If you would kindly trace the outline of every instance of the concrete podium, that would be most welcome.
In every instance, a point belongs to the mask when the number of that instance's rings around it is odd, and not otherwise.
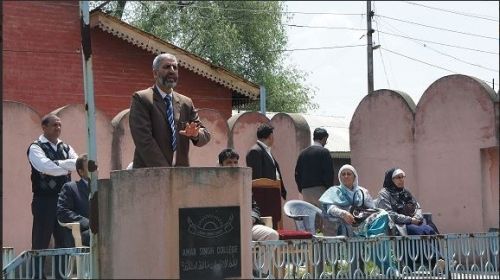
[[[216,279],[227,278],[251,278],[251,169],[246,167],[180,168],[150,168],[116,171],[111,172],[110,180],[99,185],[98,193],[99,197],[99,254],[100,278],[110,279],[123,278],[149,279],[154,278]]]

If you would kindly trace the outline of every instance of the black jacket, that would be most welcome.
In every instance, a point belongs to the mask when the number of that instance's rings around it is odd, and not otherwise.
[[[278,162],[274,159],[270,157],[263,146],[259,142],[250,149],[246,156],[246,162],[247,166],[252,168],[252,180],[262,178],[266,178],[276,180],[276,170],[281,178],[281,195],[283,199],[286,199],[286,195],[287,193],[283,183],[283,177],[280,171]]]
[[[75,182],[68,182],[63,186],[59,195],[57,206],[57,217],[59,221],[64,223],[75,222],[79,222],[81,231],[89,230],[89,197],[90,187],[82,180]]]
[[[334,181],[333,162],[329,150],[319,145],[313,145],[300,152],[295,169],[295,180],[297,184],[299,192],[308,187],[323,186],[327,188],[333,185]]]

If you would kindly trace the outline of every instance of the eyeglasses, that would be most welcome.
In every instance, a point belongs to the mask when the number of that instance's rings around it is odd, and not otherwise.
[[[403,179],[407,176],[403,176],[402,175],[394,177],[394,179]]]
[[[354,174],[350,172],[343,172],[342,171],[341,176],[351,176]]]

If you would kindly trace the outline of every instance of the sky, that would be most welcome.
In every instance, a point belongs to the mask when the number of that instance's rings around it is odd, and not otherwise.
[[[493,88],[498,92],[499,82],[499,1],[372,1],[373,20],[372,27],[375,31],[372,38],[373,44],[382,46],[373,51],[374,89],[388,89],[402,91],[410,95],[416,105],[427,88],[438,79],[451,74],[462,74],[472,76],[485,81]],[[286,55],[286,63],[306,72],[305,83],[316,91],[313,100],[319,107],[307,113],[325,116],[338,116],[350,119],[359,103],[367,93],[367,76],[366,1],[287,1],[284,15],[290,16],[287,24],[288,45]],[[328,47],[353,45],[356,47],[332,48]],[[310,26],[308,27],[294,27],[289,25]]]

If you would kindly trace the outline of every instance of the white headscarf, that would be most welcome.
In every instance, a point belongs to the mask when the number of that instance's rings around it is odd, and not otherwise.
[[[405,176],[405,172],[404,171],[400,169],[396,169],[392,174],[392,178],[393,178],[401,174],[404,176]]]
[[[341,179],[341,175],[342,171],[346,170],[347,169],[351,171],[354,175],[355,177],[353,183],[353,189],[357,187],[358,185],[358,175],[354,167],[348,164],[344,164],[340,169],[338,173],[338,178],[341,186],[348,188],[348,187],[343,184]]]

